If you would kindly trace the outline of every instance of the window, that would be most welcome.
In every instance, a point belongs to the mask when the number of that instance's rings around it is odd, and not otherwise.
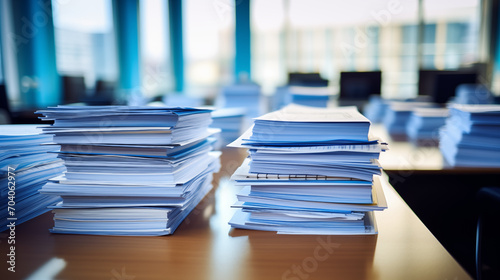
[[[424,0],[424,20],[426,24],[431,24],[435,26],[435,37],[433,41],[424,42],[427,48],[426,55],[433,55],[435,63],[427,65],[437,69],[455,69],[465,64],[477,62],[478,58],[479,26],[479,0],[459,0],[455,1],[437,0]]]
[[[234,58],[234,1],[230,0],[216,0],[212,1],[200,0],[189,0],[183,1],[184,29],[184,48],[186,79],[186,92],[191,95],[196,96],[215,96],[217,87],[231,82],[233,71],[232,67]]]
[[[284,84],[287,78],[286,72],[286,65],[285,38],[283,30],[285,22],[285,15],[284,0],[251,0],[251,5],[252,58],[252,79],[261,85],[263,93],[271,93],[275,87]]]
[[[387,98],[408,98],[416,96],[419,64],[418,21],[418,0],[385,0],[367,1],[357,0],[351,1],[333,0],[329,1],[319,0],[253,0],[251,8],[252,19],[253,63],[253,78],[266,89],[282,85],[286,82],[286,72],[320,72],[323,77],[329,80],[334,92],[338,91],[339,75],[341,71],[364,71],[381,70],[383,74],[382,94]],[[424,23],[421,67],[431,69],[455,69],[464,64],[474,62],[478,59],[478,0],[437,1],[425,0],[424,5]]]
[[[84,76],[87,87],[92,88],[97,80],[116,80],[117,74],[117,69],[115,49],[115,43],[113,29],[111,0],[80,0],[62,1],[52,0],[54,20],[57,64],[58,71],[61,75],[78,76]]]
[[[142,89],[144,96],[149,97],[158,95],[162,95],[173,89],[173,85],[169,43],[168,12],[167,1],[163,0],[142,0],[140,3],[140,44],[142,69]]]

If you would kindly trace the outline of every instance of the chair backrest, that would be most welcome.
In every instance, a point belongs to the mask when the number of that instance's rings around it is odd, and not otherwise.
[[[318,87],[324,87],[328,86],[329,82],[328,80],[322,78],[320,74],[318,73],[306,73],[292,72],[288,74],[288,85],[293,86],[297,86]]]
[[[473,69],[447,70],[426,70],[423,69],[419,70],[418,89],[418,96],[430,96],[433,102],[441,104],[446,103],[450,97],[455,96],[456,88],[461,84],[465,84],[476,83],[478,76],[477,70]]]
[[[367,101],[371,95],[380,95],[381,91],[382,77],[381,71],[370,71],[366,72],[340,72],[340,87],[339,100],[360,100]]]
[[[500,206],[500,187],[484,187],[479,190],[477,196],[477,205],[479,206],[476,242],[476,273],[477,279],[500,279]]]
[[[116,82],[112,81],[104,80],[97,80],[95,86],[95,90],[92,96],[88,96],[85,100],[87,104],[92,105],[109,105],[113,103],[115,99],[116,95]]]
[[[11,121],[11,112],[9,102],[7,95],[6,88],[5,84],[0,84],[0,124],[9,124]]]
[[[86,89],[85,80],[83,76],[61,76],[62,83],[63,97],[63,101],[65,104],[70,103],[74,103],[81,102],[85,95]]]
[[[96,82],[95,89],[96,92],[111,92],[115,90],[116,84],[114,81],[101,80],[97,80]]]
[[[446,103],[451,97],[455,96],[457,87],[462,84],[472,84],[477,82],[478,73],[471,73],[458,72],[454,73],[437,73],[434,82],[434,86],[431,95],[433,102],[440,104]]]

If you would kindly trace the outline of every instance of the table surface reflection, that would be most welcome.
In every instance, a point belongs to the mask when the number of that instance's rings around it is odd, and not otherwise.
[[[272,232],[237,230],[231,229],[227,224],[234,211],[229,207],[236,199],[238,188],[229,181],[229,177],[240,164],[245,155],[245,151],[228,149],[224,150],[221,170],[214,180],[215,188],[184,221],[172,236],[152,237],[122,237],[50,234],[48,230],[53,224],[51,212],[16,227],[16,273],[8,272],[6,262],[7,232],[1,234],[1,254],[2,268],[0,279],[41,279],[42,275],[53,275],[57,279],[210,279],[442,279],[471,279],[468,275],[434,237],[388,183],[383,183],[390,209],[376,214],[379,232],[378,236],[312,236],[278,235]]]

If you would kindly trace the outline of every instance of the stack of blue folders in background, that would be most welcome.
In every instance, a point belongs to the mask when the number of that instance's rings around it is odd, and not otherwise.
[[[314,107],[323,107],[323,108],[327,107],[329,102],[331,93],[330,92],[330,88],[326,87],[318,87],[296,86],[289,86],[289,92],[291,96],[291,102],[295,104]]]
[[[218,108],[239,108],[244,107],[247,111],[247,116],[251,118],[259,116],[263,111],[263,101],[261,98],[261,90],[260,86],[254,83],[244,83],[240,84],[236,84],[224,87],[221,92],[220,100],[218,100]]]
[[[290,105],[279,110],[255,119],[255,125],[229,146],[236,147],[249,148],[249,156],[231,178],[244,188],[237,194],[238,201],[233,207],[238,208],[230,222],[231,226],[236,228],[273,231],[285,234],[377,234],[373,211],[382,210],[387,207],[380,180],[381,168],[377,161],[380,152],[386,149],[386,144],[368,136],[370,122],[353,107],[332,109],[314,108],[295,105]]]
[[[275,91],[273,95],[272,94],[271,111],[273,111],[278,110],[291,103],[291,98],[289,90],[289,86],[279,86],[275,88]]]
[[[384,117],[383,122],[388,132],[392,139],[396,141],[408,139],[406,127],[411,115],[413,110],[416,108],[431,107],[435,106],[434,104],[427,102],[413,102],[394,101],[390,102]]]
[[[172,234],[179,224],[212,188],[212,173],[219,170],[219,153],[211,151],[213,142],[209,137],[213,132],[207,129],[211,122],[210,111],[205,109],[158,107],[96,106],[58,106],[36,112],[44,115],[43,120],[54,120],[54,125],[42,129],[45,133],[54,135],[54,142],[62,146],[58,157],[63,158],[67,171],[63,176],[53,179],[42,188],[41,193],[61,196],[63,201],[53,207],[55,225],[51,232],[62,233],[111,235],[163,235]]]
[[[213,121],[211,127],[220,129],[220,141],[221,145],[226,145],[232,142],[240,136],[243,129],[246,129],[245,123],[246,108],[222,108],[212,112],[212,117]]]
[[[460,84],[456,89],[456,95],[453,102],[457,104],[490,104],[494,102],[494,96],[490,90],[485,86],[481,84]]]
[[[59,146],[55,145],[40,145],[42,144],[52,142],[52,136],[48,135],[40,134],[41,130],[37,129],[36,125],[11,125],[7,126],[0,126],[0,184],[2,188],[0,192],[0,202],[5,208],[0,212],[1,226],[1,231],[6,230],[6,226],[12,221],[17,225],[35,217],[48,211],[47,206],[60,201],[60,197],[56,196],[49,196],[40,194],[39,191],[48,179],[62,174],[64,170],[63,161],[57,158],[57,154],[52,152],[59,152]]]
[[[369,97],[369,101],[365,106],[363,110],[363,114],[373,123],[381,123],[383,120],[386,112],[389,105],[390,100],[383,99],[381,96],[377,95],[372,95]]]
[[[440,145],[441,152],[448,163],[453,166],[484,167],[500,167],[500,105],[452,105],[450,108],[450,117],[446,120],[446,124],[441,132]]]
[[[444,126],[446,119],[448,115],[448,109],[444,108],[415,108],[412,112],[409,120],[407,126],[407,133],[409,140],[413,143],[418,146],[436,146],[439,142],[439,131],[442,126]]]

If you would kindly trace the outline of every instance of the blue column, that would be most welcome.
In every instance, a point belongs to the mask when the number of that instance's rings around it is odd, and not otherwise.
[[[17,0],[11,2],[13,25],[13,32],[10,36],[10,43],[14,44],[16,51],[17,66],[20,85],[21,97],[24,107],[31,108],[37,108],[55,105],[59,104],[62,100],[60,78],[57,72],[54,30],[51,0]]]
[[[126,95],[132,93],[133,91],[140,90],[141,84],[140,53],[139,50],[139,4],[137,0],[113,0],[113,14],[116,37],[117,57],[118,65],[119,81],[118,85],[121,92]]]
[[[250,20],[250,0],[235,0],[235,59],[234,70],[235,80],[238,81],[245,76],[250,81],[251,75],[251,43]]]
[[[168,0],[169,23],[170,45],[171,53],[172,67],[174,75],[175,91],[179,92],[183,91],[185,82],[184,71],[183,39],[182,9],[182,0]]]
[[[494,5],[495,11],[492,11],[492,15],[494,18],[491,22],[492,26],[490,28],[492,34],[489,34],[490,38],[494,38],[492,45],[492,51],[489,52],[493,53],[493,55],[492,59],[494,60],[493,69],[493,78],[498,75],[500,74],[500,20],[497,15],[500,15],[500,5]]]

